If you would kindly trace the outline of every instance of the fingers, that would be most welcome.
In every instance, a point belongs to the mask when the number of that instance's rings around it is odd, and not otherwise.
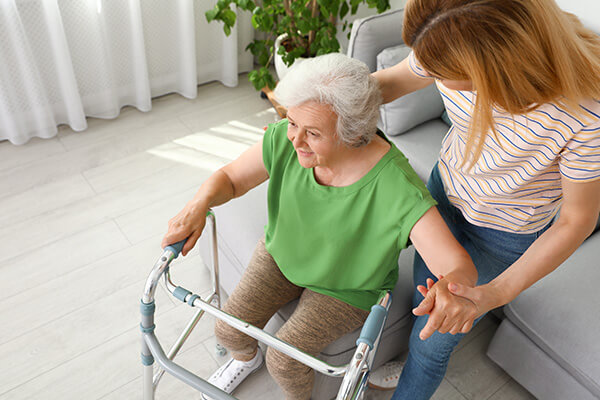
[[[427,314],[433,309],[434,303],[434,297],[428,294],[425,298],[417,307],[413,309],[413,314],[419,316]]]
[[[464,323],[459,332],[461,333],[465,333],[465,334],[469,332],[473,326],[474,320],[469,320]]]
[[[431,289],[435,283],[431,278],[427,278],[426,282],[427,284],[427,289]]]
[[[168,230],[162,240],[161,244],[162,248],[180,241],[187,239],[186,243],[183,248],[181,253],[183,256],[187,255],[194,246],[198,239],[200,237],[205,225],[205,219],[196,218],[196,215],[189,215],[185,208],[168,222]]]
[[[181,255],[186,256],[189,252],[195,245],[197,241],[201,235],[201,231],[196,231],[191,235],[189,236],[182,250]]]
[[[445,316],[439,313],[430,314],[427,322],[425,326],[421,331],[419,335],[420,339],[424,340],[428,339],[431,335],[443,325],[445,320]]]
[[[418,285],[417,287],[417,291],[424,297],[426,297],[429,289],[422,285]]]
[[[463,297],[471,301],[477,305],[479,298],[478,293],[476,288],[472,288],[468,286],[456,283],[448,283],[448,290],[453,294],[457,296]]]

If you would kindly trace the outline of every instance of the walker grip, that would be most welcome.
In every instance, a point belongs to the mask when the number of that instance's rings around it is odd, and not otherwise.
[[[163,249],[166,250],[164,251],[169,250],[174,254],[174,258],[177,258],[181,252],[187,240],[187,238],[183,240],[167,246]]]
[[[363,343],[368,345],[370,349],[373,349],[375,341],[376,341],[382,326],[386,318],[387,314],[386,308],[378,304],[372,306],[371,311],[362,329],[359,337],[356,342],[356,344]]]

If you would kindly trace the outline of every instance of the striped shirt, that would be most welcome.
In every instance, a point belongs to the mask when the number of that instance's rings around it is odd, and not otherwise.
[[[513,115],[494,108],[493,118],[497,132],[496,136],[491,133],[486,137],[481,155],[471,170],[468,165],[460,167],[464,158],[468,130],[476,94],[472,91],[460,91],[448,89],[436,78],[436,85],[443,99],[452,126],[444,138],[440,154],[439,169],[449,201],[459,209],[468,221],[476,225],[504,231],[523,233],[533,233],[547,225],[557,213],[562,199],[561,178],[577,182],[589,182],[600,178],[600,101],[591,100],[580,103],[581,112],[576,115],[555,103],[545,104],[527,114]],[[430,77],[420,65],[412,52],[408,58],[411,71],[421,77]]]

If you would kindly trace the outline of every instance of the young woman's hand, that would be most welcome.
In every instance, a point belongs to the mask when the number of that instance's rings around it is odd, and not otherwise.
[[[478,311],[477,306],[474,302],[467,298],[457,296],[449,290],[450,281],[446,277],[442,277],[435,283],[430,279],[427,280],[427,287],[420,285],[416,288],[425,298],[412,312],[418,316],[429,314],[428,320],[425,326],[420,332],[419,337],[423,340],[427,339],[435,332],[456,334],[459,333],[467,333],[472,327],[474,321],[478,315]]]
[[[207,208],[199,206],[193,202],[190,202],[176,215],[168,221],[168,230],[163,239],[161,244],[162,248],[185,239],[188,239],[182,250],[181,254],[184,256],[194,247],[204,228],[206,221],[206,216]]]
[[[480,286],[472,287],[452,282],[448,284],[448,290],[453,294],[469,300],[476,306],[477,310],[476,318],[478,318],[484,314],[504,304],[505,295],[491,283],[485,284]]]

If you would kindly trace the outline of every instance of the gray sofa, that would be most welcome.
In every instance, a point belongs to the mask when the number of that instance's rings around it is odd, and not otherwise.
[[[600,301],[600,293],[591,286],[600,279],[600,269],[591,267],[594,260],[600,256],[600,233],[596,233],[557,271],[528,290],[506,308],[506,316],[489,349],[489,356],[532,393],[541,399],[600,398],[600,341],[594,340],[600,331],[600,314],[596,308]],[[448,128],[442,117],[444,108],[439,92],[432,86],[382,108],[381,126],[389,137],[407,157],[420,177],[426,182],[431,169],[438,157],[441,141]],[[266,223],[266,183],[243,196],[215,209],[218,226],[219,252],[223,289],[230,294],[240,278]],[[387,13],[357,20],[353,26],[347,54],[366,63],[372,71],[389,65],[408,53],[401,40],[402,10],[396,10]],[[410,248],[402,252],[398,262],[400,279],[393,293],[393,303],[375,362],[376,367],[406,351],[411,326],[412,264],[414,249]],[[319,357],[330,364],[346,363],[354,351],[358,331],[344,337],[327,347]],[[313,396],[314,400],[330,399],[335,396],[340,380],[317,374]],[[291,303],[280,310],[268,324],[267,330],[275,331],[293,311],[295,304]],[[203,237],[200,241],[200,251],[205,260],[211,259],[208,240]]]

